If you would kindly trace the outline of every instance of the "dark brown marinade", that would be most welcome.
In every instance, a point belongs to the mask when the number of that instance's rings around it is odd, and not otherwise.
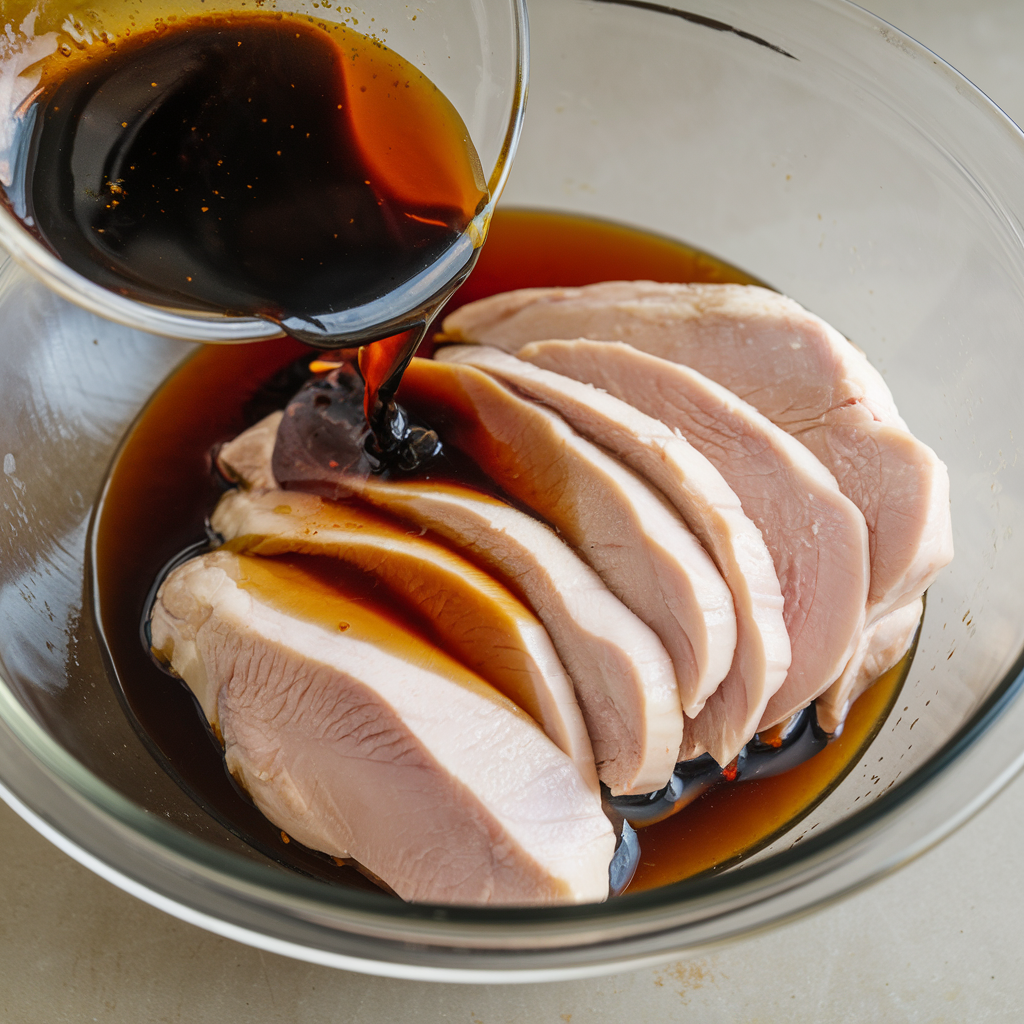
[[[24,116],[13,122],[25,135],[14,148],[24,154],[5,193],[7,204],[64,262],[88,278],[129,297],[183,308],[280,318],[313,318],[382,298],[431,264],[459,237],[487,197],[478,159],[456,109],[420,71],[377,41],[339,25],[318,24],[297,15],[232,14],[191,17],[65,53],[59,49],[41,64],[41,87]]]
[[[167,563],[188,547],[206,540],[204,524],[222,488],[211,469],[210,451],[276,408],[282,408],[310,376],[307,367],[315,353],[290,339],[249,346],[204,348],[173,375],[151,401],[127,439],[111,475],[95,533],[98,608],[122,700],[156,755],[194,797],[236,832],[285,865],[341,884],[365,887],[371,883],[354,871],[288,840],[261,815],[226,775],[222,758],[188,690],[155,666],[139,642],[139,627],[150,586]],[[638,891],[723,868],[757,850],[813,809],[856,763],[886,717],[905,675],[909,658],[889,672],[854,705],[842,735],[808,761],[776,777],[720,782],[674,816],[640,829],[640,867],[628,891]],[[447,309],[510,288],[587,284],[602,280],[638,278],[680,282],[753,283],[753,279],[713,258],[666,239],[601,221],[547,213],[499,211],[474,275],[460,289]],[[496,493],[469,463],[454,456],[421,469],[417,478],[462,483]]]
[[[439,89],[416,68],[374,38],[336,24],[290,14],[233,13],[168,19],[147,30],[106,35],[79,50],[65,43],[40,63],[40,86],[16,119],[12,179],[1,194],[9,209],[65,263],[86,278],[130,298],[182,309],[262,317],[321,347],[378,341],[360,357],[368,387],[366,412],[380,460],[413,462],[432,451],[436,438],[418,446],[405,436],[391,398],[409,354],[438,305],[472,266],[478,254],[465,230],[489,198],[480,162],[460,115]]]

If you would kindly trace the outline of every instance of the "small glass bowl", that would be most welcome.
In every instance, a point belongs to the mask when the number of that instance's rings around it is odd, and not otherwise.
[[[401,314],[419,313],[450,276],[485,239],[494,208],[504,189],[521,132],[528,88],[529,40],[526,0],[446,0],[442,6],[413,10],[399,0],[365,0],[361,8],[299,0],[261,1],[256,5],[265,15],[277,10],[299,13],[319,22],[342,24],[365,33],[406,57],[443,91],[462,117],[487,177],[489,199],[448,252],[417,277],[418,286],[409,290],[409,308],[387,311],[398,320]],[[71,54],[75,45],[129,36],[143,26],[176,21],[184,15],[213,15],[240,10],[237,0],[148,0],[141,11],[121,0],[100,0],[87,8],[65,0],[49,0],[26,15],[14,0],[0,0],[0,10],[7,25],[6,36],[0,36],[0,74],[6,84],[0,91],[0,178],[14,207],[18,205],[18,167],[28,156],[21,134],[6,127],[25,114],[40,78],[35,64],[61,47]],[[13,259],[59,295],[103,317],[138,330],[186,340],[215,343],[239,343],[281,335],[281,326],[267,320],[186,309],[135,300],[95,283],[67,266],[22,223],[6,205],[0,205],[0,245]],[[366,306],[336,312],[331,330],[340,335],[352,330],[352,324],[378,326],[382,302],[368,302]]]
[[[688,241],[762,278],[829,320],[861,346],[884,374],[911,428],[940,454],[951,471],[956,557],[931,589],[919,649],[897,704],[864,758],[809,816],[765,851],[727,871],[592,906],[524,910],[408,905],[378,894],[345,890],[282,871],[208,817],[160,769],[130,726],[111,686],[90,605],[87,542],[94,504],[117,443],[150,394],[192,347],[110,323],[67,302],[10,262],[0,273],[0,440],[4,517],[0,529],[0,778],[5,799],[54,842],[111,881],[186,920],[263,948],[325,964],[392,976],[485,982],[581,977],[667,959],[791,917],[842,895],[913,857],[964,820],[1018,771],[1024,759],[1024,702],[1019,697],[1024,636],[1024,464],[1016,437],[1024,378],[1024,136],[974,87],[924,47],[845,0],[679,0],[680,8],[620,0],[546,0],[534,8],[531,112],[505,200],[520,205],[605,217]]]

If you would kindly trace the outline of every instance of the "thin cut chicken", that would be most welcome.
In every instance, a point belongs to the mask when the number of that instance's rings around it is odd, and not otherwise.
[[[663,732],[663,695],[675,689],[674,668],[659,638],[610,592],[595,572],[544,524],[503,502],[464,487],[431,483],[401,483],[326,471],[317,485],[333,498],[357,497],[450,541],[524,596],[545,626],[573,684],[593,746],[599,777],[615,795],[647,793],[664,785],[666,755]],[[217,462],[226,476],[255,491],[266,482],[276,487],[270,467],[281,413],[274,413],[220,449]]]
[[[256,493],[266,490],[276,489],[280,486],[273,473],[273,457],[279,426],[285,414],[280,411],[272,413],[228,442],[220,446],[216,453],[216,465],[221,474],[244,490]]]
[[[237,553],[266,556],[290,553],[326,556],[370,574],[395,602],[435,634],[441,647],[487,681],[534,718],[556,745],[572,758],[584,779],[598,791],[592,747],[572,688],[543,625],[526,606],[497,581],[458,554],[429,539],[408,534],[368,510],[336,504],[313,495],[273,490],[254,495],[237,489],[222,496],[210,522]]]
[[[710,557],[671,507],[639,477],[577,434],[555,413],[520,398],[481,372],[470,367],[415,359],[406,372],[398,398],[416,414],[434,410],[433,424],[445,440],[479,463],[504,490],[548,520],[606,582],[611,590],[658,634],[673,660],[683,710],[694,715],[728,672],[735,647],[736,623],[731,595]]]
[[[709,460],[665,425],[619,399],[566,376],[548,371],[486,346],[445,346],[434,358],[474,365],[557,411],[581,434],[606,449],[656,486],[668,498],[711,555],[732,592],[737,620],[737,646],[729,674],[684,732],[684,748],[710,752],[720,764],[728,764],[756,730],[769,699],[781,687],[791,663],[791,649],[783,614],[783,599],[773,562],[759,530],[743,512],[738,498]]]
[[[919,599],[889,613],[864,630],[860,643],[843,674],[816,702],[816,711],[819,724],[826,732],[833,732],[841,726],[852,703],[882,674],[900,661],[909,650],[920,625],[923,612],[923,599]]]
[[[931,449],[910,435],[882,378],[858,350],[829,325],[788,298],[762,288],[736,285],[677,285],[640,281],[603,283],[581,288],[528,289],[496,296],[464,306],[445,319],[444,330],[449,339],[481,342],[513,353],[530,341],[577,337],[626,342],[650,354],[690,366],[737,394],[811,449],[836,478],[841,490],[861,508],[871,536],[871,583],[867,621],[872,622],[890,610],[915,600],[953,556],[946,469]]]
[[[761,531],[774,560],[785,603],[785,619],[792,647],[792,663],[785,683],[770,700],[760,725],[763,729],[785,719],[819,695],[839,677],[856,648],[864,622],[869,575],[867,529],[859,510],[840,493],[833,478],[805,448],[729,391],[689,368],[648,355],[626,344],[579,341],[534,343],[520,350],[520,357],[550,370],[593,384],[682,432],[684,436],[714,464],[739,497],[744,511]]]
[[[355,858],[405,899],[446,903],[535,904],[576,903],[605,899],[615,838],[599,800],[572,763],[519,708],[451,658],[297,568],[272,559],[247,558],[222,551],[190,561],[173,572],[160,588],[152,619],[153,647],[190,686],[223,739],[227,766],[269,819],[301,843],[337,857]]]
[[[523,289],[498,295],[461,307],[444,320],[444,334],[451,340],[474,341],[514,352],[530,341],[579,337],[626,342],[652,355],[690,366],[731,390],[789,432],[796,433],[822,422],[832,409],[857,406],[870,419],[904,427],[886,383],[864,355],[824,321],[785,296],[760,287],[729,284],[666,284],[647,281],[613,281],[576,288]]]
[[[220,447],[216,454],[216,462],[221,473],[244,490],[258,492],[277,488],[278,484],[273,474],[272,458],[278,430],[284,412],[274,412]]]

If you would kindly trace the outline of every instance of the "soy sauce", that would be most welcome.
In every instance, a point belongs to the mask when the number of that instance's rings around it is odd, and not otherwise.
[[[79,51],[67,47],[43,61],[39,93],[14,126],[26,136],[15,148],[26,153],[5,193],[7,204],[41,241],[81,275],[130,298],[191,310],[264,317],[295,332],[330,333],[330,315],[392,297],[453,247],[488,197],[480,163],[462,119],[448,100],[419,70],[379,42],[348,28],[294,15],[233,14],[185,18],[120,38],[108,37]],[[386,336],[386,307],[379,308],[374,328]]]
[[[316,353],[288,338],[244,347],[207,347],[187,362],[157,392],[129,435],[111,472],[93,538],[98,611],[121,699],[154,753],[194,798],[230,828],[282,864],[342,885],[367,885],[356,873],[283,838],[227,776],[219,750],[187,688],[158,670],[139,643],[138,628],[150,585],[165,564],[188,545],[205,540],[205,521],[222,489],[211,469],[210,451],[285,403],[309,376],[306,368]],[[756,852],[814,808],[853,768],[887,716],[906,676],[909,656],[862,695],[849,714],[842,734],[809,760],[778,776],[720,782],[670,818],[639,829],[640,865],[628,891],[639,891],[726,867]],[[476,271],[455,296],[449,308],[508,288],[587,284],[607,279],[646,278],[671,282],[757,283],[737,269],[673,241],[617,225],[564,215],[519,211],[498,212]],[[478,478],[463,481],[479,487]]]
[[[65,263],[90,280],[129,298],[185,310],[258,317],[274,322],[295,337],[329,348],[388,339],[365,358],[368,421],[379,462],[422,460],[432,447],[412,445],[393,397],[404,367],[438,308],[471,270],[479,252],[468,227],[489,200],[480,161],[457,110],[426,76],[379,41],[338,24],[280,13],[215,15],[163,20],[147,31],[102,37],[80,50],[65,43],[41,64],[40,88],[13,120],[15,164],[3,200],[28,228]]]

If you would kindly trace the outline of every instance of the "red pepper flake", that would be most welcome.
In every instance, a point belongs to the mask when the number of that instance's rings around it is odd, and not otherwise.
[[[723,776],[727,781],[732,782],[736,780],[738,773],[738,758],[736,758],[727,766],[723,770]]]

